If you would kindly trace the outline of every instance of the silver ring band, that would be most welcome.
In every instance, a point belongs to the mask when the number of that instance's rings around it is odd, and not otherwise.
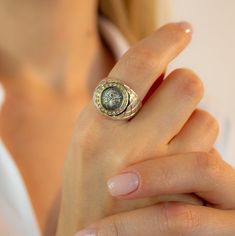
[[[96,107],[98,111],[112,119],[119,120],[124,120],[129,119],[135,115],[138,112],[142,105],[142,103],[138,97],[138,96],[130,87],[120,80],[107,77],[107,78],[101,80],[95,89],[93,96],[93,102]]]

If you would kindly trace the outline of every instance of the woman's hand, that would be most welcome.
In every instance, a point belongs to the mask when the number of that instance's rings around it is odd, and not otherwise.
[[[195,151],[207,152],[212,148],[218,132],[218,126],[215,120],[207,113],[200,110],[195,110],[203,94],[203,86],[199,79],[191,70],[179,69],[167,76],[158,89],[154,92],[135,117],[129,121],[114,121],[99,113],[91,101],[79,117],[74,134],[73,140],[65,166],[65,175],[63,189],[63,193],[58,235],[73,235],[77,229],[84,227],[88,224],[104,217],[118,213],[152,205],[162,201],[172,200],[198,204],[202,202],[192,194],[181,194],[152,197],[128,201],[111,197],[106,188],[106,181],[114,174],[135,163],[157,157]],[[189,33],[190,29],[188,25],[184,23],[178,24],[168,24],[133,46],[121,59],[110,72],[109,77],[119,78],[129,85],[139,96],[142,101],[155,80],[162,74],[169,63],[188,43],[191,37]]]
[[[134,199],[155,196],[159,196],[167,194],[190,193],[194,193],[207,202],[213,207],[226,210],[235,209],[235,169],[224,161],[223,161],[217,151],[213,150],[206,153],[198,152],[187,153],[153,159],[137,163],[126,168],[116,175],[110,178],[108,182],[110,193],[120,199]],[[135,188],[132,189],[128,188],[134,186],[131,180],[135,180]]]
[[[112,177],[109,181],[109,186],[112,186],[111,191],[113,195],[117,195],[121,199],[134,199],[146,197],[157,196],[164,194],[191,193],[193,192],[206,201],[206,206],[198,206],[179,203],[165,203],[122,214],[118,214],[104,219],[92,225],[90,232],[94,231],[100,236],[108,235],[111,236],[133,236],[143,235],[148,236],[156,235],[161,236],[177,235],[194,236],[235,236],[235,169],[223,161],[217,152],[213,150],[209,153],[191,153],[152,159],[131,166],[124,170],[116,177]],[[138,178],[136,189],[132,189],[131,193],[121,196],[117,193],[122,191],[123,186],[133,186],[128,180]],[[131,178],[127,175],[137,175]],[[96,234],[90,234],[95,236]]]

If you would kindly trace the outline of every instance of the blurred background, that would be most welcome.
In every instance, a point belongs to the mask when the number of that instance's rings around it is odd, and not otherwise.
[[[186,20],[193,24],[194,32],[193,39],[190,45],[172,64],[170,69],[178,67],[188,67],[193,69],[202,79],[205,85],[205,97],[203,101],[202,106],[206,108],[216,116],[220,118],[220,122],[223,122],[223,130],[221,131],[220,138],[224,135],[229,136],[235,134],[234,125],[228,124],[235,121],[235,61],[234,57],[235,53],[235,0],[230,0],[161,0],[161,5],[165,5],[166,9],[163,13],[159,13],[161,25],[171,21],[179,21]],[[234,158],[228,154],[224,158],[235,164]],[[231,142],[235,140],[234,138],[230,138]]]
[[[92,86],[109,71],[115,61],[111,54],[101,42],[96,30],[96,0],[0,0],[0,80],[0,107],[2,100],[0,127],[1,138],[0,145],[0,236],[13,235],[35,236],[40,235],[39,228],[47,235],[51,236],[56,229],[60,201],[61,179],[65,158],[77,115],[90,99],[87,87],[93,92]],[[205,96],[200,106],[207,110],[217,118],[221,127],[219,138],[216,146],[221,153],[223,158],[235,167],[235,45],[235,0],[103,0],[99,0],[99,10],[118,26],[119,31],[107,21],[98,19],[103,27],[103,37],[113,46],[113,50],[117,55],[128,49],[127,39],[132,42],[150,29],[154,28],[155,15],[152,10],[157,10],[156,19],[160,26],[169,22],[188,21],[193,25],[194,31],[193,39],[189,47],[170,64],[169,71],[181,67],[190,68],[198,74],[205,86]],[[120,32],[125,33],[122,39]],[[153,5],[156,1],[157,8]]]

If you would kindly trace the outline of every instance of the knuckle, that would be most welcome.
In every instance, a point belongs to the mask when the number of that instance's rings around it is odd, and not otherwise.
[[[159,181],[162,183],[164,183],[164,186],[167,188],[171,187],[174,184],[173,181],[175,179],[171,170],[170,169],[163,166],[161,167],[163,168],[159,168]]]
[[[211,131],[217,134],[218,134],[219,130],[219,124],[218,122],[212,115],[205,111],[202,111],[202,118],[204,121],[204,126],[206,131]]]
[[[220,163],[219,158],[214,155],[213,155],[210,153],[201,153],[196,155],[196,167],[200,172],[203,177],[206,178],[214,183],[214,179],[216,179],[218,175],[219,175],[221,171],[221,167]]]
[[[115,217],[111,217],[103,221],[98,228],[99,228],[97,236],[118,236],[125,235],[124,232],[124,228],[125,228],[124,224],[118,217],[114,216]]]
[[[187,235],[194,232],[199,226],[200,224],[200,218],[199,216],[190,206],[181,204],[173,203],[165,203],[163,209],[164,207],[165,227],[163,230],[164,233],[169,233],[173,235],[179,235],[184,236],[182,235]]]
[[[181,92],[189,97],[195,98],[196,97],[202,97],[204,91],[202,82],[195,73],[190,70],[186,69],[179,69],[175,71],[175,76],[177,79],[177,81],[180,91]]]
[[[96,141],[96,136],[94,132],[94,129],[98,134],[100,129],[101,131],[101,127],[98,123],[100,122],[96,122],[89,120],[87,120],[86,123],[80,122],[76,126],[74,132],[74,137],[73,139],[75,143],[79,145],[79,147],[83,147],[85,149],[89,148],[94,146],[94,145],[98,139]]]
[[[72,135],[72,146],[78,148],[80,152],[84,151],[87,154],[84,156],[95,156],[91,154],[98,153],[98,149],[99,150],[107,152],[110,151],[112,152],[115,147],[116,151],[120,150],[120,146],[122,146],[122,142],[117,142],[117,137],[121,136],[120,131],[121,131],[120,126],[114,127],[112,123],[108,121],[103,122],[103,117],[98,112],[89,110],[82,113],[79,117],[75,124],[74,129]],[[103,148],[104,140],[106,140],[106,149]],[[95,109],[92,103],[90,106],[93,106],[92,109]],[[114,146],[113,144],[114,140],[116,141]],[[92,117],[91,112],[94,112]],[[127,137],[123,136],[123,139]]]

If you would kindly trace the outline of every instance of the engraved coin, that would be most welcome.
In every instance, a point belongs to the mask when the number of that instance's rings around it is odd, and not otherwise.
[[[100,113],[113,119],[118,120],[123,120],[128,119],[134,116],[142,106],[142,103],[135,92],[126,84],[119,79],[111,78],[106,78],[102,79],[96,87],[93,96],[93,102],[96,107]]]
[[[104,108],[110,111],[116,110],[117,109],[122,105],[123,99],[123,95],[120,89],[116,87],[112,86],[114,87],[109,87],[104,90],[101,95],[101,102]]]

